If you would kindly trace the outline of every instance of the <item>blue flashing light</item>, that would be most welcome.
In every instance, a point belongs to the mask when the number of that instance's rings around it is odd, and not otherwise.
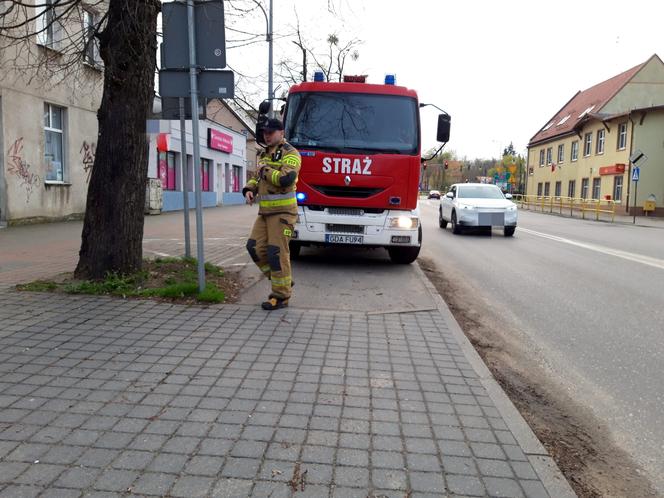
[[[325,81],[324,74],[322,71],[315,71],[314,74],[314,82],[323,82]]]
[[[302,192],[298,192],[296,195],[296,198],[298,202],[303,202],[306,200],[307,196],[306,194]]]
[[[385,84],[388,85],[395,85],[396,83],[396,76],[393,74],[387,74],[385,77]]]

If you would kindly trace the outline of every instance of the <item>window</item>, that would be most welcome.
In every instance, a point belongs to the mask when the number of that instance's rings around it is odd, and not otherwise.
[[[205,159],[201,158],[201,191],[210,191],[210,176],[211,162],[209,159]]]
[[[92,12],[85,10],[84,9],[82,18],[83,24],[84,61],[90,65],[97,66],[100,64],[100,60],[98,40],[94,36],[97,29],[98,20],[96,15]]]
[[[158,152],[158,174],[162,185],[162,189],[172,191],[176,190],[176,156],[174,152]]]
[[[562,183],[561,181],[556,181],[555,186],[555,194],[554,192],[555,197],[561,197]]]
[[[592,133],[586,133],[584,137],[584,157],[590,156],[592,149]]]
[[[559,164],[564,162],[564,144],[560,144],[559,146],[558,144],[558,158],[557,160]]]
[[[623,180],[623,176],[622,175],[618,175],[614,177],[613,200],[619,203],[622,199]]]
[[[550,147],[546,149],[546,163],[547,165],[551,165],[552,161],[552,147]]]
[[[542,167],[544,166],[545,162],[545,153],[544,149],[541,149],[540,152],[539,156],[540,156],[539,162],[539,166]]]
[[[592,198],[598,200],[600,199],[601,191],[601,178],[594,178],[593,181],[593,187]]]
[[[44,119],[45,141],[44,153],[46,166],[46,181],[55,182],[65,182],[64,143],[64,121],[65,109],[49,104],[44,104]]]
[[[63,14],[56,11],[56,0],[44,0],[35,6],[36,12],[35,18],[36,24],[37,44],[56,50],[60,49],[62,38],[62,26],[57,16]]]
[[[544,196],[547,197],[550,195],[550,182],[545,182],[544,185]]]
[[[625,122],[626,123],[621,123],[618,128],[618,142],[617,146],[618,150],[623,150],[626,148],[627,142],[627,123]]]
[[[242,168],[240,166],[234,165],[233,166],[233,192],[240,192],[241,190],[240,181],[242,172]]]
[[[398,95],[383,95],[363,93],[307,92],[290,94],[284,126],[286,138],[294,146],[314,150],[337,149],[339,153],[369,154],[384,151],[397,154],[416,155],[420,144],[417,101],[410,97]]]
[[[605,129],[601,129],[597,131],[597,133],[596,154],[603,154],[604,152],[605,133]]]
[[[574,198],[575,194],[575,180],[570,180],[568,184],[568,197],[570,198]]]
[[[584,178],[582,179],[581,190],[581,197],[582,199],[586,199],[588,198],[589,180],[588,178]]]
[[[579,144],[578,140],[576,140],[572,142],[571,147],[571,154],[570,158],[572,162],[576,161],[578,160]]]
[[[537,196],[540,197],[542,196],[542,186],[543,186],[542,182],[539,182],[537,186]]]

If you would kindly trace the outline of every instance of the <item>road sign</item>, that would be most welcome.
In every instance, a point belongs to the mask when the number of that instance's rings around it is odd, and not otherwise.
[[[234,97],[234,72],[227,70],[212,70],[199,72],[198,81],[200,96],[207,98],[217,98],[222,99]],[[165,69],[159,70],[159,92],[161,97],[185,97],[190,95],[190,73],[182,71],[172,71]]]
[[[635,166],[643,166],[647,160],[647,157],[641,150],[637,149],[637,150],[633,152],[629,159],[631,163]]]
[[[216,0],[195,3],[195,41],[197,66],[208,69],[221,69],[226,67],[226,55],[223,1]],[[188,69],[189,65],[187,13],[187,4],[182,2],[167,2],[162,4],[163,34],[163,42],[161,46],[162,68],[171,69]]]
[[[635,166],[632,172],[632,181],[637,182],[639,181],[640,175],[640,168],[637,166]]]

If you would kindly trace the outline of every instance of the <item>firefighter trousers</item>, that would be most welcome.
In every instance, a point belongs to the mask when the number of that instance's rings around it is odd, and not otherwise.
[[[272,288],[269,298],[289,299],[291,295],[291,288],[292,284],[289,242],[292,237],[297,216],[293,214],[272,214],[268,215],[258,215],[246,246],[251,257],[261,271],[271,280]]]

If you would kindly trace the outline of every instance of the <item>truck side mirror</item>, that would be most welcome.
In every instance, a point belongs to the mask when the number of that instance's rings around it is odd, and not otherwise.
[[[437,141],[445,143],[449,142],[451,123],[451,116],[447,114],[440,114],[438,118],[437,137]]]

